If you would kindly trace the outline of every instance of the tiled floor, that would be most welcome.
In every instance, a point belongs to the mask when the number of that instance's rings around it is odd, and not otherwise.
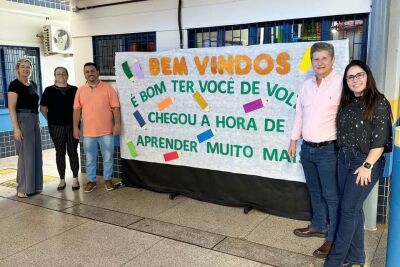
[[[97,189],[91,193],[70,190],[72,173],[67,172],[67,189],[59,193],[56,189],[58,181],[46,183],[42,194],[26,199],[15,198],[15,188],[0,186],[0,266],[240,266],[287,266],[323,266],[323,261],[312,257],[312,252],[324,241],[318,238],[298,238],[291,233],[294,228],[303,226],[308,223],[274,216],[254,210],[246,215],[241,208],[224,207],[179,196],[171,200],[167,194],[161,194],[139,189],[122,187],[108,193],[102,186],[101,176]],[[383,267],[385,262],[387,229],[384,225],[378,225],[378,231],[366,232],[366,247],[368,266]],[[44,152],[44,175],[57,176],[53,149]],[[0,170],[16,167],[17,157],[0,159]],[[0,173],[0,183],[15,177],[16,172]],[[83,173],[80,177],[81,182],[86,181]]]

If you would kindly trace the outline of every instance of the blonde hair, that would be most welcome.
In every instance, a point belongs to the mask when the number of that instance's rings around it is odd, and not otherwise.
[[[16,74],[18,78],[19,75],[18,70],[21,64],[24,63],[28,63],[32,69],[33,67],[32,61],[26,58],[22,58],[24,59],[19,59],[16,64]]]
[[[31,61],[32,60],[26,59],[28,58],[24,58],[19,60],[18,60],[16,64],[16,69],[18,69],[22,62],[23,63],[29,63],[30,66],[33,67],[33,65]]]

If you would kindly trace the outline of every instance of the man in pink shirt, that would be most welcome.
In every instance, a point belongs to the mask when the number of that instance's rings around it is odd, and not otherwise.
[[[98,146],[99,144],[103,160],[105,188],[109,191],[114,189],[112,182],[114,142],[114,135],[120,134],[120,125],[121,121],[120,108],[120,103],[116,92],[112,86],[104,82],[100,81],[98,67],[93,63],[89,62],[84,65],[84,73],[87,83],[79,88],[75,95],[74,106],[73,121],[74,127],[73,132],[74,138],[79,139],[80,136],[79,123],[82,114],[83,128],[83,143],[86,156],[86,171],[88,181],[83,192],[92,192],[96,187],[96,171]]]
[[[313,256],[322,258],[326,257],[330,250],[336,231],[339,200],[337,180],[337,154],[338,148],[336,142],[336,118],[340,101],[342,88],[342,75],[337,74],[333,69],[334,59],[334,48],[330,43],[320,42],[314,44],[311,48],[311,60],[315,75],[304,83],[298,94],[295,119],[289,149],[289,156],[294,157],[296,153],[296,144],[299,139],[303,138],[300,155],[307,185],[310,195],[313,215],[311,223],[307,228],[294,229],[294,234],[301,237],[324,237],[325,241],[321,247],[314,251]]]

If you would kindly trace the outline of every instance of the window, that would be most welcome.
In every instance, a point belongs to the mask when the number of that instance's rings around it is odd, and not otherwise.
[[[94,61],[99,67],[101,76],[115,76],[115,52],[128,52],[132,51],[149,52],[156,51],[156,32],[150,32],[148,33],[142,33],[128,34],[118,35],[96,36],[93,37],[94,56]]]
[[[350,15],[314,18],[300,19],[285,21],[280,21],[241,25],[227,26],[193,29],[188,30],[188,40],[189,48],[214,47],[238,45],[248,45],[274,43],[281,43],[296,42],[313,41],[349,39],[350,47],[350,58],[366,61],[368,22],[368,14],[357,14],[355,15]]]
[[[70,11],[70,1],[68,0],[9,0],[7,1],[32,5],[50,8],[68,11]]]
[[[41,82],[40,65],[39,48],[22,47],[12,46],[0,46],[0,108],[7,108],[7,89],[11,81],[16,78],[15,66],[18,60],[22,58],[27,58],[32,61],[33,66],[31,79],[37,83],[38,87],[39,94],[40,96],[42,91]]]

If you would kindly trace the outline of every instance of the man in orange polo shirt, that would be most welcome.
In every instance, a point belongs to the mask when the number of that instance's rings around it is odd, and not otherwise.
[[[74,138],[79,139],[80,135],[79,123],[82,115],[83,125],[83,143],[86,156],[86,171],[88,181],[83,192],[92,192],[96,187],[96,172],[98,145],[99,145],[103,159],[103,166],[104,170],[103,174],[105,182],[105,188],[109,191],[114,189],[112,182],[114,142],[114,135],[120,134],[120,126],[121,120],[119,99],[116,92],[113,87],[99,79],[99,71],[96,64],[89,62],[84,65],[84,74],[87,81],[85,85],[81,86],[76,93],[74,104],[73,122],[74,126],[73,132]]]

